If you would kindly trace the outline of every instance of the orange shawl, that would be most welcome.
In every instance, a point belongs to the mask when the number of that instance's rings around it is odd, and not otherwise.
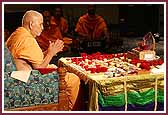
[[[57,25],[55,26],[59,27],[60,30],[62,34],[65,33],[69,32],[68,31],[68,24],[67,20],[63,17],[60,18],[60,20],[56,20],[52,15],[50,21],[51,25]]]
[[[76,32],[89,35],[90,37],[91,35],[93,39],[98,39],[104,35],[105,28],[107,28],[106,24],[104,20],[101,16],[96,15],[94,18],[91,18],[87,15],[89,14],[84,14],[86,15],[81,16],[78,21],[75,29]]]
[[[60,39],[64,41],[64,45],[66,45],[64,48],[65,51],[66,49],[65,47],[69,47],[67,45],[70,44],[72,39],[71,38],[63,37],[63,34],[66,33],[67,33],[68,29],[68,24],[65,18],[61,17],[60,21],[56,20],[52,15],[51,17],[50,22],[51,26],[50,24],[50,29],[47,29],[43,31],[39,37],[37,37],[37,41],[42,50],[42,51],[46,51],[48,49],[49,45],[49,41],[57,41],[55,40]]]
[[[50,29],[43,30],[43,31],[39,37],[37,37],[37,41],[42,50],[43,51],[47,50],[49,46],[49,41],[56,41],[57,39],[61,39],[62,41],[63,38],[61,33],[59,29],[56,25],[52,25],[51,24]]]
[[[31,63],[37,64],[41,64],[43,61],[44,56],[41,49],[38,44],[34,37],[23,27],[18,27],[20,28],[17,28],[15,32],[14,31],[8,39],[6,43],[6,44],[12,55],[15,59],[19,59],[18,58],[27,60],[28,61]]]

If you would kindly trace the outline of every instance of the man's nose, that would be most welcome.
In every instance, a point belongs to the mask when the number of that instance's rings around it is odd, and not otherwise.
[[[42,32],[44,30],[44,26],[42,24],[41,28]]]

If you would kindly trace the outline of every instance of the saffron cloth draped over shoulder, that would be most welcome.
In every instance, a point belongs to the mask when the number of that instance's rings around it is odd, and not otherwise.
[[[16,59],[24,59],[31,63],[37,64],[41,64],[43,61],[44,56],[41,49],[38,44],[34,37],[30,34],[30,32],[23,27],[18,27],[20,28],[17,28],[15,32],[13,32],[11,36],[8,39],[6,43],[7,46],[11,53],[15,60]]]
[[[87,35],[92,36],[93,39],[98,39],[104,35],[104,32],[106,28],[107,30],[107,26],[104,19],[100,16],[96,15],[93,17],[89,17],[89,15],[88,14],[84,14],[86,15],[81,16],[78,21],[76,26],[75,31],[80,34],[84,34]]]

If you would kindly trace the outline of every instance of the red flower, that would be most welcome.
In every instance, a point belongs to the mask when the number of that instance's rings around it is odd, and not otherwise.
[[[88,61],[88,64],[91,65],[92,63],[92,61]]]
[[[85,65],[82,63],[79,65],[82,67]]]
[[[150,70],[150,63],[148,62],[142,62],[140,66],[142,69]]]
[[[84,65],[83,67],[84,67],[87,72],[88,70],[88,65]]]
[[[120,58],[121,56],[121,54],[119,52],[117,55],[117,58]]]
[[[162,59],[159,59],[158,61],[158,65],[162,65],[164,63]]]
[[[76,66],[77,65],[81,62],[77,60],[78,61],[75,61]]]
[[[80,53],[81,57],[86,57],[87,55],[87,53]]]
[[[96,73],[96,68],[89,68],[87,69],[91,71],[91,73]]]
[[[91,55],[89,55],[86,57],[90,60],[92,60],[93,59]]]
[[[71,58],[72,63],[73,62],[76,62],[77,60],[77,58],[75,57],[73,58]]]
[[[107,68],[105,67],[101,67],[101,72],[106,72],[107,70]]]

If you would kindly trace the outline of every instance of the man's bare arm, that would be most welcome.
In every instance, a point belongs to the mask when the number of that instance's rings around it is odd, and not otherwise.
[[[58,40],[55,42],[50,42],[50,44],[46,55],[44,59],[42,64],[38,65],[40,64],[32,64],[33,69],[39,68],[43,68],[47,67],[53,56],[57,54],[59,52],[63,50],[64,44],[63,46],[64,42],[62,40]]]
[[[21,70],[32,70],[31,66],[24,60],[22,59],[14,59],[15,64],[16,66],[16,70],[20,71]]]

